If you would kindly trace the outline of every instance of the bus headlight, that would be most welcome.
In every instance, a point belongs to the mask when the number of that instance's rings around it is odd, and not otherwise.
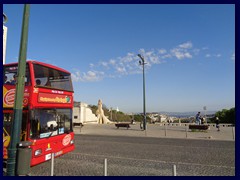
[[[74,144],[74,140],[72,140],[71,139],[70,144]]]
[[[35,151],[34,154],[36,156],[43,154],[42,153],[42,149],[39,149]]]

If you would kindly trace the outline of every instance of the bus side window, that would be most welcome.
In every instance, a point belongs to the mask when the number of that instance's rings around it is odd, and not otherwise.
[[[30,85],[30,82],[28,77],[25,77],[25,85]]]
[[[36,80],[36,85],[41,85],[41,80],[39,79]]]
[[[50,79],[48,79],[45,85],[46,86],[50,86],[51,88],[51,84],[49,80]]]

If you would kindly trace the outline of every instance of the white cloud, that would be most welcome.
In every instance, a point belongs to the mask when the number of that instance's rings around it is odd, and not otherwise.
[[[160,61],[159,57],[155,56],[151,57],[150,58],[150,62],[154,64],[159,64],[160,62]]]
[[[109,64],[114,65],[116,64],[116,60],[112,59],[110,59],[109,62]]]
[[[185,52],[187,53],[184,53],[184,56],[187,58],[192,58],[192,56],[189,52]]]
[[[202,50],[208,50],[210,48],[206,47],[202,47]]]
[[[84,72],[83,79],[86,81],[98,81],[103,79],[104,72],[94,71],[89,71],[85,74]]]
[[[78,71],[74,73],[71,73],[72,81],[75,82],[81,81],[81,76],[79,71]]]
[[[105,73],[104,72],[96,71],[88,71],[86,74],[85,72],[81,73],[80,71],[75,71],[77,72],[71,73],[71,74],[73,82],[85,82],[89,81],[93,82],[94,81],[98,81],[103,79]]]
[[[191,42],[187,42],[182,44],[181,44],[177,46],[177,47],[170,50],[172,56],[176,57],[177,59],[181,60],[186,58],[187,59],[192,58],[192,56],[190,52],[190,51],[193,46]]]
[[[164,54],[168,52],[164,49],[159,49],[158,52],[160,54]]]
[[[154,56],[154,52],[153,51],[149,51],[145,53],[145,56],[152,57],[150,56]]]
[[[121,62],[128,63],[133,61],[134,59],[134,54],[132,53],[128,53],[127,56],[123,57],[119,57],[120,61]]]
[[[126,74],[126,70],[125,67],[116,67],[117,72],[121,74]]]
[[[184,49],[188,49],[192,48],[192,43],[190,42],[185,42],[187,43],[180,44],[179,47]]]
[[[193,52],[196,56],[197,55],[200,53],[200,49],[196,48],[194,50],[193,48]]]
[[[96,73],[92,71],[88,71],[87,74],[88,77],[92,77],[95,78],[96,77]]]
[[[120,77],[125,75],[136,74],[142,73],[142,67],[139,63],[140,58],[136,55],[140,54],[143,56],[146,63],[146,68],[147,72],[152,66],[166,62],[163,60],[176,58],[179,60],[189,59],[193,58],[193,54],[195,57],[205,50],[210,50],[207,48],[193,48],[193,43],[189,41],[184,43],[183,43],[176,46],[171,49],[167,49],[163,48],[146,50],[147,49],[142,48],[135,52],[128,52],[125,56],[121,56],[109,59],[110,60],[105,60],[90,64],[90,70],[85,72],[81,72],[77,69],[73,74],[72,72],[72,77],[73,81],[80,81],[84,82],[89,81],[99,81],[106,77],[111,78],[115,78]],[[213,57],[218,58],[222,56],[221,54],[214,54],[208,53],[204,56],[207,58]],[[234,52],[231,58],[235,60],[235,54]]]
[[[219,54],[209,54],[209,53],[204,56],[207,58],[214,57],[219,58],[223,55]]]
[[[127,56],[128,56],[132,57],[136,55],[133,53],[128,53]]]
[[[190,52],[186,52],[182,49],[177,48],[173,49],[171,51],[172,56],[174,56],[178,59],[180,60],[186,58],[192,58],[192,54],[191,56]]]
[[[205,57],[208,58],[212,56],[210,54],[206,54]]]
[[[143,50],[145,49],[140,49],[139,52],[144,58],[144,59],[147,64],[147,66],[150,66],[154,64],[160,64],[161,62],[159,54],[159,50],[156,51],[156,52],[153,50],[149,51]],[[136,60],[140,60],[138,56]]]
[[[105,67],[108,67],[108,63],[106,62],[100,62],[100,66],[101,65]]]
[[[190,42],[182,44],[177,48],[173,49],[171,54],[166,54],[168,50],[161,48],[162,49],[152,50],[146,50],[143,48],[139,49],[138,53],[127,53],[126,56],[121,57],[113,58],[107,61],[99,61],[98,63],[92,64],[94,63],[89,64],[91,70],[90,70],[86,72],[81,72],[77,70],[76,69],[74,73],[72,73],[72,77],[73,81],[77,82],[79,81],[84,82],[89,81],[93,82],[102,80],[105,77],[113,78],[131,74],[137,74],[142,73],[142,69],[141,71],[142,66],[139,65],[138,61],[140,60],[137,54],[141,54],[143,56],[146,63],[146,70],[150,69],[152,66],[158,64],[163,63],[162,59],[166,58],[170,58],[174,55],[175,56],[179,59],[188,58],[192,58],[192,56],[186,49],[193,46]],[[103,71],[104,68],[104,73]]]
[[[141,49],[139,49],[140,54],[141,53],[145,53],[145,51],[142,47]]]
[[[160,57],[163,59],[170,58],[173,56],[171,54],[167,54]]]

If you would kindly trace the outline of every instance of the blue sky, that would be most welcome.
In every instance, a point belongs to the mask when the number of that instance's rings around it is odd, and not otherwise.
[[[118,109],[122,112],[142,112],[143,100],[143,89],[142,70],[138,63],[139,59],[136,54],[142,54],[147,62],[145,74],[146,80],[146,112],[161,111],[181,112],[192,111],[203,111],[203,106],[207,106],[207,112],[235,107],[235,6],[228,4],[223,5],[217,4],[203,4],[199,5],[177,4],[153,4],[122,4],[115,5],[105,4],[91,5],[83,4],[67,5],[33,4],[30,8],[30,18],[27,59],[32,59],[56,65],[71,72],[75,93],[74,97],[75,101],[81,101],[90,104],[97,105],[98,99],[102,99],[103,103],[109,108]],[[18,62],[23,10],[23,5],[3,4],[3,11],[9,17],[6,25],[8,29],[6,63]]]

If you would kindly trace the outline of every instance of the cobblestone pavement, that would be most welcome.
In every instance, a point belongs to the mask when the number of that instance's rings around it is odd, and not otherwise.
[[[59,176],[103,176],[104,166],[104,159],[107,158],[107,172],[109,176],[173,176],[173,165],[176,165],[177,176],[235,176],[235,142],[232,135],[232,128],[224,129],[223,127],[219,133],[214,129],[209,132],[187,132],[187,138],[180,133],[186,134],[185,129],[175,128],[169,129],[166,137],[164,128],[156,125],[149,127],[147,133],[138,129],[137,125],[133,125],[129,130],[123,128],[119,129],[114,128],[114,125],[86,125],[80,130],[79,126],[74,129],[75,133],[75,143],[76,147],[74,151],[55,159],[54,165],[54,175]],[[48,162],[32,167],[31,172],[32,176],[50,176],[50,160]],[[175,133],[180,134],[179,137],[174,137]],[[212,136],[211,140],[207,136]]]

